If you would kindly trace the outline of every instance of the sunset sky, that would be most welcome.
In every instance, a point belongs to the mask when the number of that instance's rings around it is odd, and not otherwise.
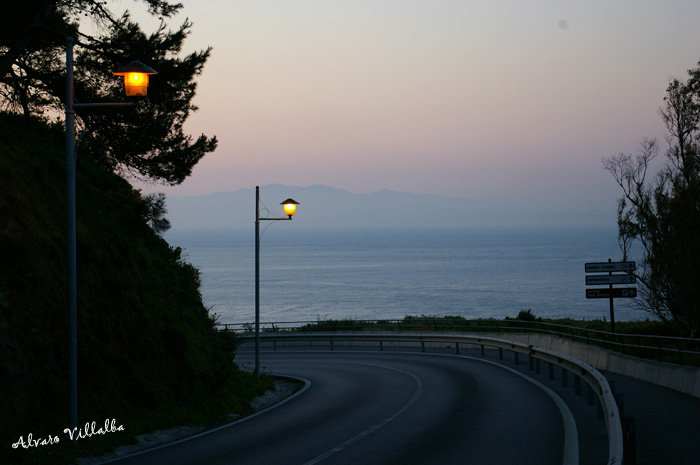
[[[687,78],[687,71],[700,60],[700,5],[699,1],[591,0],[586,1],[408,0],[196,0],[182,0],[184,11],[173,21],[173,28],[187,17],[194,23],[186,51],[213,46],[212,56],[198,82],[197,111],[188,121],[187,130],[195,136],[202,133],[219,137],[219,149],[202,160],[182,186],[149,188],[177,197],[243,189],[273,183],[303,186],[322,184],[360,193],[389,189],[406,192],[503,201],[526,207],[614,210],[619,190],[600,162],[603,157],[636,150],[642,137],[664,138],[665,132],[658,113],[670,77]]]

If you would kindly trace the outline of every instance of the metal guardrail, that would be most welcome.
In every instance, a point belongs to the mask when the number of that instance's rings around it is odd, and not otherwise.
[[[268,333],[303,331],[395,331],[401,333],[413,331],[442,331],[512,333],[525,332],[553,335],[577,342],[598,346],[625,354],[653,360],[684,364],[700,365],[700,339],[650,335],[616,333],[546,322],[514,320],[475,320],[423,317],[400,320],[349,320],[270,322],[261,323],[261,332]],[[220,329],[229,329],[241,334],[253,332],[251,323],[217,324]]]
[[[305,333],[266,333],[261,335],[261,341],[278,342],[294,342],[303,341],[328,342],[332,350],[335,342],[378,342],[381,351],[384,341],[398,342],[441,343],[455,344],[456,351],[459,353],[460,344],[479,345],[483,350],[484,346],[513,351],[517,354],[523,354],[534,359],[538,359],[560,367],[580,377],[591,387],[598,398],[604,415],[608,436],[608,465],[621,465],[623,461],[623,437],[622,424],[618,407],[614,395],[606,378],[592,366],[572,357],[530,345],[494,338],[467,335],[421,334],[362,333],[358,334],[325,333],[321,334]],[[240,338],[244,342],[254,342],[254,336],[244,336]]]

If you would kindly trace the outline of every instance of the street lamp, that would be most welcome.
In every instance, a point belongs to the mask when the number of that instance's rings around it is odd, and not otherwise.
[[[283,206],[284,211],[287,216],[288,214],[288,219],[291,219],[292,217],[295,213],[296,209],[296,205],[300,204],[299,203],[290,198],[281,203]]]
[[[259,298],[259,280],[260,234],[260,221],[264,220],[269,221],[291,220],[296,210],[296,205],[300,204],[292,199],[287,199],[280,204],[283,205],[284,211],[287,217],[277,218],[266,217],[260,219],[260,209],[259,186],[256,186],[256,210],[255,233],[255,375],[258,379],[260,375],[260,321]]]
[[[77,428],[77,291],[76,226],[76,196],[75,189],[76,167],[75,132],[75,109],[86,108],[108,108],[131,107],[135,106],[137,102],[103,103],[75,103],[73,91],[73,37],[66,37],[66,101],[65,105],[66,149],[67,229],[68,255],[68,302],[69,324],[69,389],[70,429]],[[134,82],[138,83],[136,90],[130,93],[129,85],[125,83],[127,95],[138,95],[145,96],[149,74],[157,74],[154,70],[138,62],[133,62],[113,74],[120,75],[125,68],[138,63],[141,67],[133,66],[124,75],[126,81],[137,72],[143,73],[136,78],[131,77]],[[141,83],[145,74],[145,85]]]
[[[157,72],[139,61],[132,61],[112,74],[119,76],[123,76],[124,78],[125,91],[127,96],[146,96],[149,83],[149,75],[157,74]]]

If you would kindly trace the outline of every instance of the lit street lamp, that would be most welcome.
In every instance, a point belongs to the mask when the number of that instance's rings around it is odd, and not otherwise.
[[[131,107],[135,106],[137,102],[109,103],[75,103],[73,92],[73,37],[66,37],[66,101],[65,105],[66,151],[67,220],[68,262],[68,280],[69,346],[70,365],[69,370],[69,389],[70,429],[77,428],[77,273],[76,244],[76,196],[75,189],[76,167],[75,132],[75,109],[86,108],[108,108]],[[149,74],[157,74],[154,70],[138,62],[133,62],[113,74],[125,76],[125,87],[127,95],[145,96]]]
[[[149,83],[149,75],[157,74],[157,72],[151,68],[138,61],[133,61],[113,73],[115,76],[123,76],[124,78],[125,91],[127,96],[146,96]]]
[[[256,210],[255,233],[255,375],[257,379],[260,375],[260,362],[259,358],[260,346],[260,321],[259,298],[259,280],[260,234],[260,220],[272,221],[291,220],[296,211],[296,207],[299,203],[291,199],[284,200],[281,204],[287,217],[277,218],[269,218],[271,217],[260,218],[260,210],[259,187],[256,185]]]

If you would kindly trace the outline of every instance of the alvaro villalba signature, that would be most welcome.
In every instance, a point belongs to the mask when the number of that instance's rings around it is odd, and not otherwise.
[[[126,430],[123,425],[116,425],[116,419],[106,419],[103,426],[98,427],[95,421],[84,424],[86,425],[82,428],[66,428],[62,431],[67,434],[70,441],[74,440],[83,439],[97,435],[102,435]],[[12,444],[12,448],[16,449],[20,447],[25,448],[37,447],[59,443],[61,439],[57,436],[49,435],[48,438],[34,438],[31,432],[26,439],[22,435],[17,442]]]

